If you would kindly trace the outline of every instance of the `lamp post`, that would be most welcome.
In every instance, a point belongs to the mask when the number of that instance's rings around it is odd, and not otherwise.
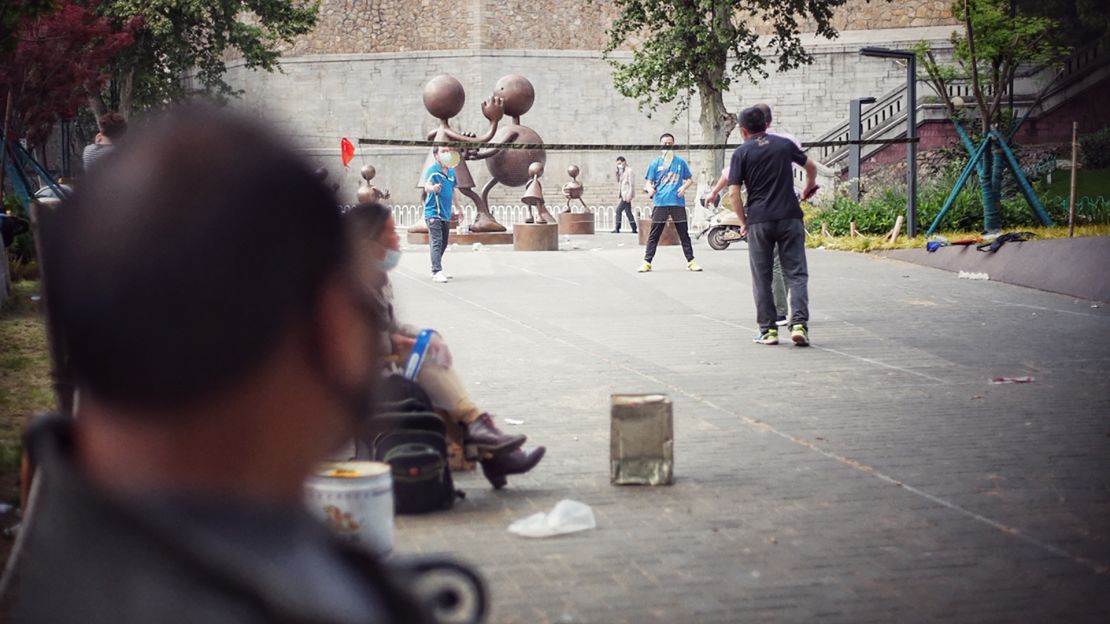
[[[861,155],[862,149],[861,144],[854,143],[849,146],[848,174],[850,183],[849,193],[853,201],[858,202],[860,197]],[[877,99],[873,97],[864,97],[850,100],[849,141],[859,141],[862,137],[862,124],[861,113],[863,104],[873,104]]]
[[[907,81],[906,85],[907,103],[907,194],[908,200],[906,221],[907,225],[907,235],[911,237],[916,236],[917,220],[916,172],[917,168],[916,155],[917,149],[916,140],[917,136],[916,127],[916,56],[914,52],[874,47],[865,47],[860,49],[860,54],[864,56],[904,60],[907,64]]]

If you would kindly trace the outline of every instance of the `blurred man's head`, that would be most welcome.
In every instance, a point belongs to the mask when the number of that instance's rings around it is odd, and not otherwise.
[[[174,110],[135,135],[62,206],[46,240],[45,261],[50,312],[68,350],[70,368],[82,395],[157,426],[157,419],[198,408],[239,394],[276,366],[306,371],[293,386],[276,388],[277,393],[298,391],[317,412],[300,414],[309,433],[335,437],[338,432],[313,430],[337,426],[334,411],[355,413],[367,397],[377,365],[372,347],[373,321],[349,268],[349,249],[334,196],[303,161],[267,127],[245,116],[204,108]]]
[[[395,268],[400,256],[400,241],[390,209],[376,202],[367,202],[355,206],[345,214],[349,230],[360,282],[370,290],[379,290],[388,282],[386,272]]]
[[[98,125],[100,133],[112,142],[118,141],[126,133],[128,124],[125,118],[121,114],[114,112],[103,114],[98,120]]]

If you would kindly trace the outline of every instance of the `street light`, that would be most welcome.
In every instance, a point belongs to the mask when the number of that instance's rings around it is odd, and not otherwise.
[[[860,49],[860,54],[864,56],[905,60],[907,64],[907,81],[906,85],[907,103],[907,192],[908,199],[907,212],[907,235],[911,237],[916,235],[917,223],[916,171],[917,167],[916,158],[917,147],[916,142],[916,56],[915,52],[873,47],[865,47]]]
[[[859,180],[861,173],[861,159],[862,145],[853,142],[849,147],[848,173],[850,184],[849,193],[853,200],[858,202],[860,198],[860,187]],[[862,137],[862,104],[874,104],[877,98],[871,97],[851,99],[850,104],[849,131],[849,141],[859,141]]]

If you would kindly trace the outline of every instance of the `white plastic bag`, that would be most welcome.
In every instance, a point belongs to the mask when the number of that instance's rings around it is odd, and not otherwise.
[[[596,528],[596,522],[591,508],[586,504],[568,499],[563,499],[556,504],[549,513],[540,512],[514,522],[509,527],[509,531],[522,537],[541,538],[581,531]]]

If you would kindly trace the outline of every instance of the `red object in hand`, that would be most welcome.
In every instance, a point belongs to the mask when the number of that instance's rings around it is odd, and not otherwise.
[[[813,197],[820,188],[820,185],[814,185],[811,190],[804,194],[801,198],[802,201],[806,201]]]
[[[341,151],[342,163],[344,167],[348,167],[349,163],[353,158],[355,153],[355,148],[348,138],[344,137],[341,140]]]

